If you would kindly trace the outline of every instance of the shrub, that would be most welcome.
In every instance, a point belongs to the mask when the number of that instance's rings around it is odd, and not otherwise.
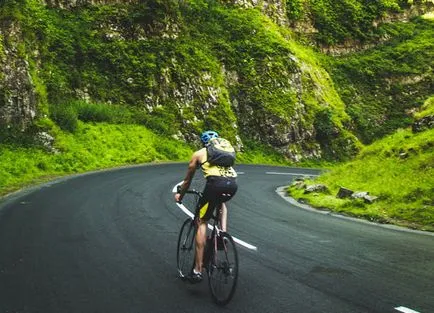
[[[83,101],[78,101],[73,104],[77,113],[78,119],[84,122],[109,122],[112,118],[110,110],[108,105],[100,104],[96,104],[90,103]]]
[[[72,133],[76,131],[78,127],[78,116],[76,110],[71,106],[67,104],[63,104],[59,105],[54,105],[50,106],[50,117],[61,129]]]

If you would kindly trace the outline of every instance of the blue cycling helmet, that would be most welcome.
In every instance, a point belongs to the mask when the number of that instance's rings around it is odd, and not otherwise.
[[[218,138],[219,136],[217,132],[209,130],[202,133],[200,137],[201,140],[204,145],[208,144],[209,140],[213,138]]]

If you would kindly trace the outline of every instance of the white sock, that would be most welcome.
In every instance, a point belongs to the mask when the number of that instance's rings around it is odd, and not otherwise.
[[[201,272],[197,271],[194,269],[193,268],[193,273],[196,274],[201,274]]]

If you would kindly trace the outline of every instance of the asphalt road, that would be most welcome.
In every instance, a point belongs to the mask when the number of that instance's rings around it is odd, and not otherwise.
[[[0,204],[0,312],[81,312],[121,313],[140,312],[264,312],[341,313],[434,312],[434,236],[396,230],[312,212],[290,205],[275,192],[277,187],[289,184],[298,174],[315,174],[315,171],[280,167],[238,166],[240,172],[238,193],[229,205],[229,231],[232,235],[257,247],[256,251],[239,246],[240,268],[239,284],[232,302],[224,308],[213,305],[206,281],[198,285],[189,285],[176,278],[176,245],[179,228],[186,216],[173,202],[172,187],[183,179],[186,169],[185,163],[127,168],[79,176],[43,186],[3,199]]]

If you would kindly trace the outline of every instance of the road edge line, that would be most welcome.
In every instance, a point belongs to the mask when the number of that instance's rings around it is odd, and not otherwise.
[[[434,237],[434,233],[426,231],[416,230],[411,229],[404,227],[391,224],[383,224],[349,216],[342,215],[337,213],[330,210],[323,210],[317,209],[307,204],[304,204],[299,202],[293,198],[287,195],[286,189],[291,186],[283,186],[276,188],[275,192],[285,200],[294,206],[312,212],[325,215],[329,215],[334,217],[361,223],[377,226],[379,227],[397,231],[406,232],[430,236]]]

